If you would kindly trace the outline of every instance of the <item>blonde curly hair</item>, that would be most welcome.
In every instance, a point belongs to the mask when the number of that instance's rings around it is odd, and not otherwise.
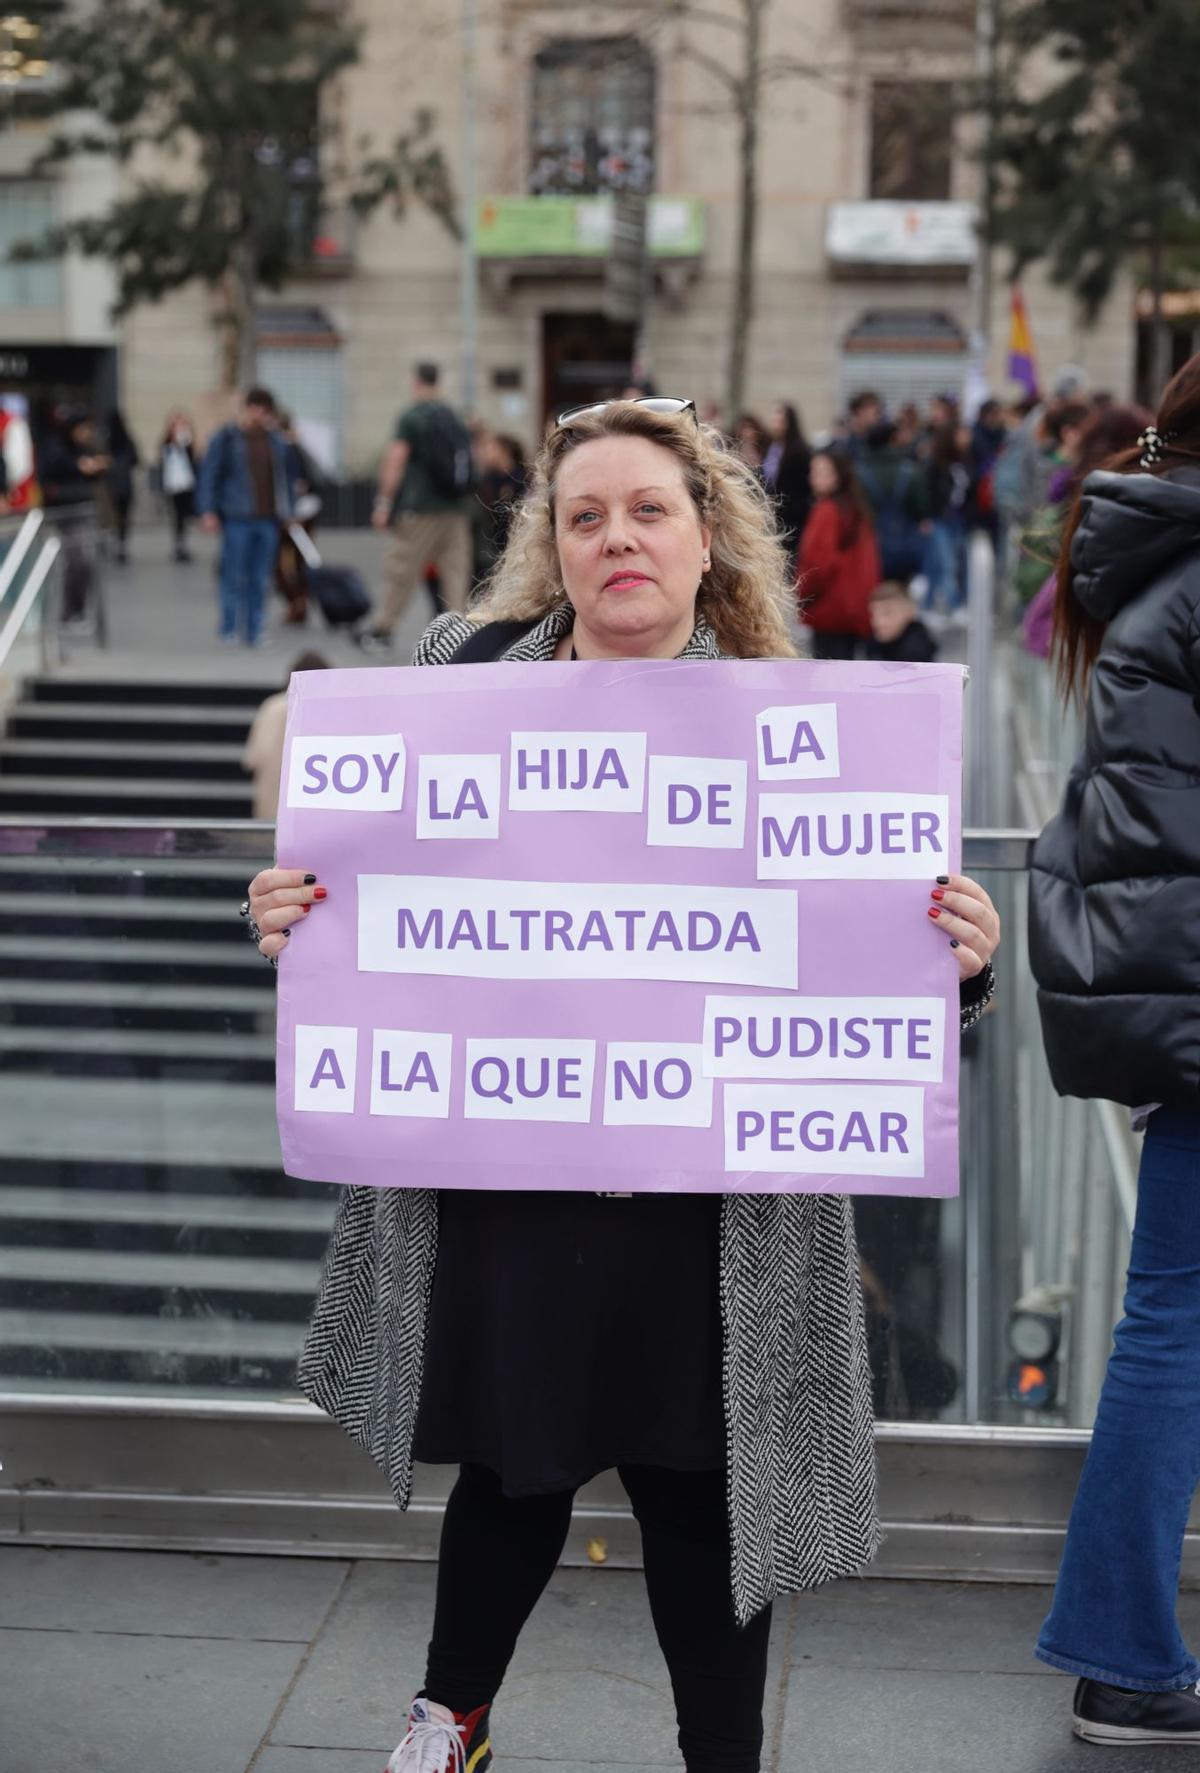
[[[693,412],[666,415],[630,401],[616,401],[549,431],[538,454],[527,494],[516,510],[507,545],[470,617],[476,622],[529,621],[543,617],[566,598],[555,537],[555,488],[558,471],[567,454],[584,443],[612,436],[643,437],[670,451],[681,463],[684,480],[701,521],[711,527],[711,569],[703,576],[697,593],[696,616],[711,625],[721,651],[737,658],[796,656],[786,617],[794,596],[774,507],[754,475],[728,448],[719,431],[698,422]]]

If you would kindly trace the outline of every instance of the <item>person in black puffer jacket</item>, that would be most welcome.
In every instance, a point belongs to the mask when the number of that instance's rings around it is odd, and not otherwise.
[[[1184,1532],[1200,1472],[1200,361],[1197,355],[1168,385],[1157,420],[1138,444],[1086,479],[1066,534],[1055,608],[1055,647],[1062,689],[1088,692],[1087,741],[1069,780],[1062,809],[1035,845],[1030,897],[1030,947],[1050,1071],[1059,1093],[1126,1103],[1146,1128],[1126,1300],[1071,1521],[1054,1604],[1036,1649],[1041,1660],[1077,1676],[1073,1730],[1086,1741],[1200,1743],[1200,1663],[1179,1634],[1176,1599]]]

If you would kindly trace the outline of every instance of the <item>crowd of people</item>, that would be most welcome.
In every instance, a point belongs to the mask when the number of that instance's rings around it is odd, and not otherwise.
[[[912,401],[890,414],[879,394],[864,388],[853,395],[843,416],[828,434],[808,442],[794,407],[781,403],[765,425],[754,414],[743,414],[732,429],[735,447],[771,491],[795,561],[800,620],[811,630],[814,657],[831,659],[936,657],[936,633],[957,616],[965,604],[967,540],[973,529],[999,534],[994,498],[994,469],[1009,434],[999,402],[987,400],[969,424],[964,421],[956,395],[943,394],[931,401],[924,415]],[[879,604],[888,606],[881,623],[873,614]],[[903,609],[908,622],[898,630],[896,616]]]
[[[147,467],[149,485],[168,521],[173,563],[190,565],[193,525],[220,536],[217,636],[226,643],[262,644],[271,581],[283,601],[282,626],[303,628],[315,602],[331,625],[359,626],[370,602],[360,582],[345,610],[347,572],[312,575],[319,558],[314,539],[329,488],[292,417],[265,387],[253,387],[241,398],[237,415],[207,438],[202,451],[197,424],[182,408],[169,412],[152,459],[146,463],[119,409],[101,418],[81,408],[61,407],[37,444],[38,495],[66,539],[68,568],[62,619],[69,624],[83,619],[93,574],[96,527],[107,540],[106,554],[119,566],[127,563],[139,467]],[[423,584],[434,611],[463,607],[503,552],[512,515],[526,488],[526,455],[520,438],[474,423],[468,428],[439,396],[436,365],[419,365],[412,396],[383,464],[373,522],[395,536],[384,597],[374,625],[360,634],[368,647],[383,648],[414,591]]]
[[[772,500],[793,576],[796,615],[818,659],[932,661],[946,629],[966,622],[968,539],[984,533],[1002,566],[1008,606],[1026,648],[1043,657],[1049,650],[1054,581],[1066,512],[1087,473],[1138,437],[1148,414],[1102,393],[1087,395],[1082,371],[1065,370],[1045,399],[987,400],[968,418],[952,392],[890,410],[878,392],[861,388],[829,432],[809,438],[795,405],[780,401],[764,419],[746,411],[726,429],[713,405],[699,412],[762,484]],[[424,594],[433,612],[462,609],[487,586],[529,479],[522,440],[461,417],[442,395],[437,365],[421,363],[380,465],[372,523],[392,539],[377,607],[353,573],[313,573],[315,533],[323,511],[323,476],[290,417],[264,387],[248,390],[236,419],[216,430],[201,455],[196,424],[184,410],[169,413],[150,466],[150,481],[168,516],[174,562],[189,564],[193,522],[222,536],[218,581],[218,636],[227,643],[262,644],[271,581],[282,599],[281,625],[302,629],[315,603],[329,626],[345,625],[368,652],[385,654],[414,595]],[[86,603],[88,562],[71,519],[98,509],[117,564],[125,563],[141,451],[115,408],[100,422],[81,410],[65,410],[38,450],[43,502],[61,515],[68,546],[64,619],[79,619]],[[625,393],[653,392],[645,381]]]

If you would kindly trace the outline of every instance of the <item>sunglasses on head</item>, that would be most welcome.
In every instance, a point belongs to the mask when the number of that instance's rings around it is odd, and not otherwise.
[[[696,409],[694,400],[671,397],[648,396],[635,398],[631,401],[608,400],[571,407],[560,413],[555,424],[560,428],[577,419],[598,414],[615,404],[633,404],[657,413],[677,415],[689,412],[695,416]]]

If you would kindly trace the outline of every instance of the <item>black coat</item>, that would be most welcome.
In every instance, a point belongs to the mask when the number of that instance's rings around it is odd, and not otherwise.
[[[1090,613],[1109,623],[1090,688],[1085,749],[1069,777],[1064,804],[1035,845],[1030,892],[1030,950],[1051,1074],[1060,1094],[1200,1110],[1200,471],[1188,468],[1164,477],[1095,473],[1085,483],[1083,519],[1072,546],[1075,594]]]
[[[920,618],[914,618],[898,637],[888,643],[881,642],[873,637],[867,641],[864,651],[865,658],[870,661],[920,663],[933,662],[938,656],[938,644]]]
[[[814,502],[809,478],[811,451],[802,444],[782,457],[775,482],[769,490],[776,503],[780,525],[791,551],[797,549]]]

